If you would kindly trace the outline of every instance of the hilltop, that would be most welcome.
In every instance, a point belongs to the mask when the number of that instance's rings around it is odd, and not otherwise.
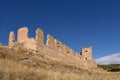
[[[67,62],[63,60],[56,59],[41,53],[25,49],[21,49],[17,47],[12,47],[12,48],[5,46],[0,46],[0,79],[5,80],[116,80],[120,79],[119,74],[120,73],[109,73],[101,69],[97,68],[87,68],[83,66],[78,64],[74,64],[70,62]],[[39,57],[38,55],[39,53]]]

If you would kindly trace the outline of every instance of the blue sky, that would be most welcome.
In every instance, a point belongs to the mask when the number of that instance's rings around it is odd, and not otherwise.
[[[21,27],[26,26],[29,28],[29,35],[30,37],[34,37],[35,33],[35,31],[38,27],[44,30],[45,35],[50,34],[67,45],[73,49],[77,52],[80,52],[81,47],[83,47],[91,45],[93,46],[93,57],[96,59],[104,56],[109,55],[116,53],[120,53],[120,4],[119,6],[120,2],[119,0],[0,0],[0,42],[6,45],[8,44],[8,38],[9,32],[13,30],[16,34],[17,33],[17,29]]]

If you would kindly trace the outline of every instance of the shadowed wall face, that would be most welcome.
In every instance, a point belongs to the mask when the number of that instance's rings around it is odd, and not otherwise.
[[[18,31],[18,40],[16,40],[20,43],[26,41],[28,38],[28,28],[24,27],[22,29],[21,27]]]
[[[11,33],[10,31],[9,38],[9,46],[13,46],[15,41],[15,35],[13,31]]]

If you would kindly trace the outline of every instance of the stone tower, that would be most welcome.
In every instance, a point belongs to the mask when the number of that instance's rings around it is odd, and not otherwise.
[[[92,47],[90,46],[91,47],[82,48],[81,56],[82,55],[83,55],[85,60],[92,60]]]
[[[15,35],[13,31],[9,33],[9,46],[13,46],[15,41]]]
[[[37,47],[38,50],[42,49],[43,51],[44,47],[44,33],[39,27],[36,31],[36,40],[35,38]]]
[[[47,45],[47,47],[53,50],[55,50],[55,43],[54,38],[50,35],[48,33],[47,38],[46,47]]]
[[[18,40],[16,40],[20,43],[26,41],[28,38],[28,28],[27,27],[22,27],[24,28],[20,28],[18,31]]]

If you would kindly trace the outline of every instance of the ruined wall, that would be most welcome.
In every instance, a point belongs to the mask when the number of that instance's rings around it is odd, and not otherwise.
[[[54,40],[55,44],[55,51],[58,52],[62,52],[62,50],[60,50],[64,47],[61,46],[63,46],[61,42],[56,39]]]
[[[70,55],[74,55],[74,50],[71,49],[65,45],[61,44],[63,43],[59,41],[60,40],[54,39],[51,35],[47,35],[47,39],[46,46],[51,49],[55,51],[56,52],[65,54]]]
[[[95,60],[88,60],[84,62],[83,60],[83,62],[85,67],[91,67],[92,68],[97,67]]]
[[[36,31],[36,38],[34,39],[35,38],[31,39],[29,38],[28,33],[28,28],[24,27],[22,29],[21,27],[18,31],[18,41],[16,42],[21,43],[22,43],[25,48],[30,49],[42,51],[44,52],[45,45],[44,44],[44,33],[39,27]],[[54,40],[54,36],[53,38],[52,36],[48,34],[47,37],[46,47],[47,47],[55,51],[55,52],[62,53],[69,55],[74,55],[74,50],[73,50],[66,46],[62,44],[59,40],[55,39]]]
[[[28,28],[26,27],[25,27],[18,29],[17,43],[21,43],[23,46],[23,48],[34,50],[37,50],[36,42],[34,38],[29,38],[28,33]]]
[[[44,44],[44,35],[43,31],[39,28],[36,30],[36,41],[40,44]]]
[[[87,48],[82,48],[81,56],[82,55],[83,55],[86,61],[87,60],[92,60],[92,47],[85,47]]]
[[[28,39],[28,28],[26,27],[22,27],[24,28],[20,28],[18,31],[18,34],[17,39],[18,37],[17,41],[20,43],[23,42]]]
[[[70,49],[70,54],[74,55],[74,50],[72,49]]]
[[[81,55],[79,52],[79,54],[77,53],[74,57],[74,50],[65,45],[61,42],[50,35],[48,33],[47,38],[46,45],[44,45],[44,33],[39,27],[36,31],[36,37],[34,38],[29,38],[28,33],[28,28],[24,27],[22,29],[21,27],[18,31],[18,34],[16,43],[15,43],[15,39],[14,32],[10,32],[9,37],[9,46],[11,46],[15,44],[20,44],[20,47],[21,45],[23,49],[24,48],[37,51],[40,53],[44,54],[45,53],[53,56],[58,55],[56,56],[67,57],[65,58],[67,62],[68,61],[70,60],[74,62],[75,61],[76,61],[81,64],[83,64],[89,66],[90,64],[92,65],[96,65],[94,60],[92,58],[92,47],[90,47],[82,48]]]
[[[59,49],[59,52],[64,54],[64,45],[62,43]]]
[[[15,35],[13,31],[9,33],[9,46],[13,46],[15,41]]]
[[[36,46],[37,50],[42,51],[44,50],[44,33],[43,32],[39,27],[36,31],[36,44],[37,48]]]
[[[74,55],[74,51],[65,45],[63,46],[64,48],[64,54],[67,54],[69,56],[70,55]]]
[[[23,47],[27,49],[36,50],[37,50],[37,47],[36,42],[34,38],[29,38],[31,39],[27,39],[23,44]]]
[[[75,56],[83,61],[84,60],[84,56],[79,53],[75,53]]]
[[[47,38],[46,47],[47,45],[47,47],[53,50],[55,50],[55,43],[54,38],[50,35],[48,33]]]

